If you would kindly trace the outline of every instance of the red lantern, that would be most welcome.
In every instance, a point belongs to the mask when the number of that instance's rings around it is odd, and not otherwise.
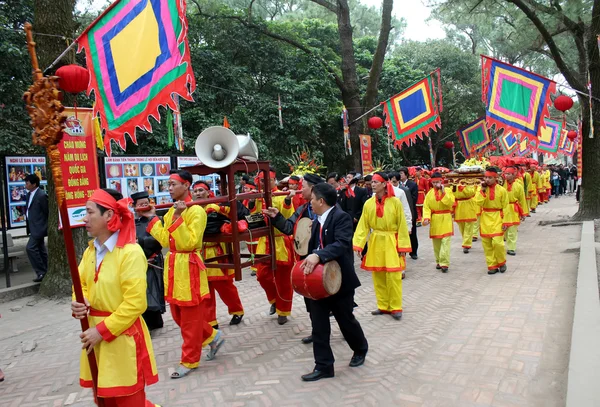
[[[59,84],[60,88],[69,93],[76,94],[87,90],[90,78],[89,70],[78,65],[67,65],[59,68],[56,72],[56,74],[59,78]]]
[[[558,110],[564,112],[568,110],[572,107],[574,103],[571,97],[565,96],[566,95],[561,95],[556,98],[554,102],[554,107]]]
[[[572,141],[576,139],[578,134],[577,133],[576,131],[572,130],[570,130],[567,134],[567,138]]]
[[[494,145],[493,145],[489,147],[489,151],[493,152],[497,150],[497,147]]]
[[[368,127],[371,129],[378,129],[382,127],[383,125],[383,121],[380,117],[374,116],[370,118],[369,118],[367,124],[368,122]]]
[[[447,149],[452,149],[454,147],[454,143],[451,141],[447,141],[444,143],[444,147]]]

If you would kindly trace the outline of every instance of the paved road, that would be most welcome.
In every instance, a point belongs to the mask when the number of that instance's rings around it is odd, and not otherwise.
[[[301,297],[295,296],[291,322],[281,327],[268,313],[268,304],[256,280],[246,272],[239,286],[246,313],[242,324],[233,328],[223,323],[227,340],[216,360],[202,363],[198,371],[181,380],[172,380],[167,376],[178,361],[181,341],[179,331],[169,315],[163,329],[152,336],[159,370],[160,382],[148,388],[149,398],[165,406],[559,406],[564,406],[578,254],[571,247],[579,241],[580,227],[540,227],[536,222],[571,215],[576,211],[574,198],[564,197],[544,206],[522,226],[517,257],[509,257],[507,273],[488,276],[480,243],[468,255],[461,253],[459,236],[453,237],[450,273],[442,274],[436,270],[426,228],[419,228],[421,247],[419,261],[410,261],[404,286],[404,317],[399,323],[388,316],[371,316],[375,300],[370,274],[358,272],[363,285],[357,292],[357,316],[371,345],[366,364],[358,369],[346,366],[352,355],[334,322],[332,344],[337,360],[335,378],[312,383],[301,383],[299,376],[313,369],[312,347],[300,343],[300,339],[309,333],[310,325]],[[0,407],[49,406],[91,406],[91,393],[78,387],[78,325],[70,316],[68,300],[52,301],[31,297],[0,305],[0,365],[8,378],[0,386]],[[220,321],[228,321],[223,305],[219,303]]]

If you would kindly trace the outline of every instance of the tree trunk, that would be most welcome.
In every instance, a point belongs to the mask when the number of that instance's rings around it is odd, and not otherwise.
[[[58,207],[54,191],[54,183],[49,169],[47,169],[49,205],[48,234],[48,271],[41,285],[40,294],[51,297],[71,294],[71,281],[66,253],[65,244],[73,244],[79,259],[87,244],[87,236],[84,228],[73,229],[73,242],[65,242],[62,233],[58,229]],[[33,28],[34,32],[61,35],[67,38],[73,38],[75,23],[73,17],[75,6],[75,0],[35,0],[34,7],[34,19]],[[49,66],[64,50],[68,45],[64,39],[56,37],[38,36],[33,35],[37,45],[36,49],[41,70]],[[61,65],[74,62],[74,51],[64,59]],[[63,102],[66,105],[73,104],[74,98],[70,95],[65,94]]]

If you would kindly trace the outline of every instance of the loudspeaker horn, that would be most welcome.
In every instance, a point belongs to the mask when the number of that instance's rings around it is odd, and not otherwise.
[[[250,134],[245,135],[236,135],[239,143],[239,148],[238,157],[251,161],[258,161],[258,149],[256,144],[251,138]]]
[[[197,138],[195,144],[195,152],[202,164],[212,168],[223,168],[234,162],[237,158],[239,150],[239,144],[236,135],[230,130],[222,126],[213,126],[204,130]]]

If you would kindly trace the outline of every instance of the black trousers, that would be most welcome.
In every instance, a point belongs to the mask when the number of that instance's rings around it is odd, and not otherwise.
[[[354,294],[354,290],[348,292],[339,294],[319,300],[310,300],[310,315],[312,324],[313,349],[315,361],[315,369],[328,372],[334,373],[334,356],[330,344],[330,340],[331,328],[329,314],[331,310],[339,326],[343,336],[354,353],[363,355],[367,353],[368,349],[368,344],[361,326],[353,314]]]
[[[419,244],[418,243],[417,232],[416,219],[413,219],[412,223],[411,234],[410,232],[411,251],[410,255],[417,255],[418,248]]]
[[[36,237],[30,236],[30,237],[26,246],[26,251],[31,265],[34,271],[38,277],[43,276],[46,274],[48,266],[48,256],[44,241],[44,237]]]

